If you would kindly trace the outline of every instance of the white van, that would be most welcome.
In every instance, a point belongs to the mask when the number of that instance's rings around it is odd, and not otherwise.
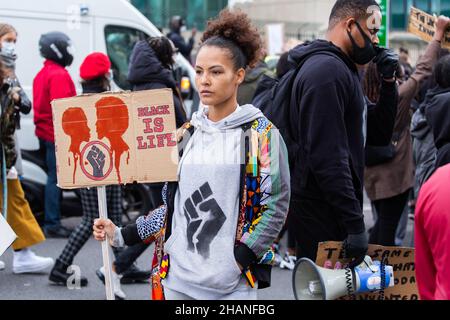
[[[96,51],[108,54],[112,63],[114,78],[113,90],[126,90],[130,88],[126,80],[128,71],[128,60],[135,43],[149,36],[158,36],[162,33],[144,16],[126,0],[83,0],[79,2],[75,0],[31,0],[9,1],[1,0],[0,5],[0,21],[13,25],[18,32],[17,52],[18,56],[16,73],[26,93],[32,98],[32,84],[34,78],[43,65],[43,59],[40,55],[38,43],[41,35],[48,32],[57,31],[66,33],[72,40],[75,51],[74,61],[68,69],[77,87],[77,91],[81,93],[81,87],[79,83],[79,67],[85,57],[90,53]],[[18,131],[21,148],[25,150],[35,150],[39,148],[38,141],[34,134],[30,137],[34,127],[32,115],[22,116],[22,129]],[[177,64],[190,79],[190,83],[194,86],[194,70],[187,60],[178,54]],[[192,102],[187,100],[186,104],[188,116],[192,110]]]
[[[77,92],[81,93],[79,74],[79,67],[85,57],[94,51],[106,53],[110,57],[114,77],[113,90],[126,90],[130,89],[127,79],[129,57],[136,42],[151,36],[160,36],[161,32],[144,16],[126,0],[60,0],[28,0],[12,1],[0,0],[0,22],[8,23],[14,26],[18,33],[17,52],[18,56],[16,73],[26,93],[32,100],[32,87],[33,79],[42,67],[44,59],[40,55],[38,42],[42,34],[53,31],[65,32],[71,39],[75,50],[73,63],[68,69],[77,88]],[[39,150],[39,142],[36,136],[32,113],[21,117],[21,128],[18,132],[20,146],[22,150],[24,175],[21,183],[35,216],[42,216],[45,186],[47,178],[45,171],[45,163]],[[148,212],[149,206],[148,191],[146,185],[132,185],[124,187],[124,213],[137,212],[141,214]],[[195,108],[192,99],[198,100],[194,85],[195,71],[186,59],[179,54],[177,58],[176,73],[191,79],[190,100],[184,100],[188,117]],[[62,212],[66,215],[67,211],[81,212],[78,198],[72,199],[72,192],[63,192]],[[182,84],[190,83],[184,78]]]

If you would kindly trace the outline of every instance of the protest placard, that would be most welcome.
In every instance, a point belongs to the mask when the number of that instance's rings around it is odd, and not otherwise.
[[[172,91],[168,89],[160,89],[135,92],[105,93],[79,96],[65,99],[53,100],[52,105],[55,136],[58,183],[59,187],[64,189],[132,183],[134,182],[145,183],[171,181],[177,181],[177,174],[178,158],[173,156],[177,149],[176,136],[175,132],[176,128]]]
[[[409,24],[408,31],[413,34],[419,37],[424,41],[429,42],[432,40],[436,30],[436,25],[437,17],[429,14],[414,7],[411,7],[409,20]],[[450,32],[446,32],[446,33],[442,42],[442,47],[450,49]]]
[[[99,217],[104,219],[108,218],[105,186],[137,182],[144,183],[177,181],[178,155],[176,137],[176,128],[173,96],[171,88],[133,92],[105,93],[86,95],[52,101],[53,122],[54,126],[58,184],[59,188],[68,189],[87,187],[97,187],[99,213]],[[102,254],[105,271],[105,285],[107,300],[114,300],[111,263],[108,245],[109,240],[108,236],[102,243]]]
[[[386,255],[386,264],[393,266],[394,276],[394,287],[386,288],[384,292],[385,299],[390,300],[419,300],[418,288],[416,284],[414,256],[414,248],[398,247],[387,247],[376,245],[370,245],[367,254],[371,257],[373,261],[377,260],[381,261],[383,255]],[[349,261],[343,258],[342,242],[324,242],[319,244],[316,262],[319,267],[338,268],[345,265]],[[356,295],[356,299],[361,300],[374,300],[379,299],[380,295],[378,292],[360,294]],[[347,299],[350,297],[346,297],[342,299]]]

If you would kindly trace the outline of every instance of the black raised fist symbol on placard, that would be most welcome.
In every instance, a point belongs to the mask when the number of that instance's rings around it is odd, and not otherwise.
[[[226,216],[214,198],[210,198],[213,194],[211,189],[209,183],[205,183],[196,191],[185,202],[184,209],[184,213],[187,220],[187,228],[188,250],[193,252],[197,251],[203,258],[208,259],[210,252],[210,244],[216,236],[226,220]]]
[[[89,152],[87,156],[87,159],[93,168],[93,176],[99,178],[103,177],[103,170],[105,163],[105,155],[98,147],[94,146],[93,146]]]

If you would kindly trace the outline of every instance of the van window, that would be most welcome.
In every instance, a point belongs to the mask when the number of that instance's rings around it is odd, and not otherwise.
[[[129,62],[130,56],[135,45],[139,41],[148,38],[148,35],[141,31],[133,28],[120,26],[109,25],[105,27],[105,36],[107,53],[111,61],[114,81],[123,90],[131,90],[131,85],[127,80]]]

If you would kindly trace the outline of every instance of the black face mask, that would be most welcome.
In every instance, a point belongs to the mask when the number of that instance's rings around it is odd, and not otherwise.
[[[357,21],[355,22],[360,33],[363,37],[365,42],[364,47],[360,48],[352,36],[350,31],[347,32],[352,43],[352,51],[350,57],[355,63],[360,65],[364,65],[368,63],[373,59],[374,59],[377,54],[376,50],[371,40],[363,30]]]

